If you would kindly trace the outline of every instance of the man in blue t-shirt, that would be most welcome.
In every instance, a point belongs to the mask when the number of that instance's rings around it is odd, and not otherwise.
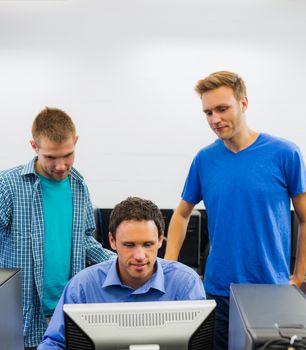
[[[150,201],[136,197],[130,197],[115,206],[110,217],[109,232],[109,238],[112,249],[116,250],[118,254],[118,259],[104,262],[85,269],[76,275],[69,283],[65,289],[53,315],[51,321],[38,350],[65,349],[65,336],[63,304],[122,302],[135,302],[181,300],[201,300],[205,299],[204,287],[199,275],[189,267],[177,262],[164,260],[157,258],[157,253],[162,244],[164,233],[164,220],[162,214],[156,205]]]
[[[204,113],[210,127],[218,137],[215,142],[200,150],[192,162],[184,187],[181,200],[173,216],[169,228],[165,259],[176,260],[186,234],[186,229],[191,212],[195,205],[203,200],[207,212],[210,246],[210,251],[207,259],[204,283],[208,298],[214,298],[217,302],[215,336],[215,349],[227,349],[229,291],[230,283],[251,283],[294,284],[300,287],[304,280],[306,265],[306,180],[304,162],[298,147],[289,141],[251,130],[247,124],[245,115],[248,105],[244,81],[236,74],[228,71],[221,71],[212,74],[197,83],[195,90],[201,97]],[[297,215],[299,223],[299,237],[296,262],[293,275],[289,279],[290,245],[290,198]]]

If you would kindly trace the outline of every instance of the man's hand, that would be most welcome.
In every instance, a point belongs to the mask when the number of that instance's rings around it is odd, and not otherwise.
[[[290,285],[295,285],[299,288],[301,288],[302,284],[303,284],[304,280],[303,278],[298,278],[297,276],[293,275],[290,279]]]

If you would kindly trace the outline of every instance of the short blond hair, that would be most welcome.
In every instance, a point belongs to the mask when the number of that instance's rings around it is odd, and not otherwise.
[[[238,100],[247,95],[246,85],[242,78],[238,74],[228,71],[219,71],[211,74],[205,78],[198,81],[195,87],[195,91],[202,97],[205,92],[216,89],[220,87],[225,86],[230,87],[233,91],[236,99]]]
[[[61,143],[66,140],[70,137],[76,136],[76,129],[74,124],[71,118],[63,111],[57,108],[45,107],[36,117],[33,122],[32,127],[32,134],[33,138],[37,143],[43,137],[47,138],[51,141],[57,143]]]

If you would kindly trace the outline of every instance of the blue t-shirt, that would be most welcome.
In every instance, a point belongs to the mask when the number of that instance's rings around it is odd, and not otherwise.
[[[242,151],[235,153],[226,148],[222,140],[217,140],[212,144],[202,149],[193,160],[182,194],[182,200],[195,204],[203,200],[208,216],[208,224],[210,244],[210,252],[207,260],[204,280],[205,290],[209,293],[228,297],[230,283],[258,283],[287,284],[289,280],[290,242],[290,198],[306,191],[306,183],[305,168],[302,156],[297,146],[288,141],[265,134],[260,134],[254,143]]]
[[[65,286],[69,280],[70,276],[71,251],[72,241],[72,216],[73,212],[72,205],[72,197],[69,178],[62,180],[55,180],[39,175],[41,185],[43,201],[44,223],[44,252],[43,287],[43,294],[42,303],[45,316],[50,316],[53,312]]]

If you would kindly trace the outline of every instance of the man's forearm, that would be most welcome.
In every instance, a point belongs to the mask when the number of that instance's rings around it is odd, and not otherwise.
[[[304,282],[306,270],[306,222],[300,223],[299,230],[297,249],[296,263],[295,264],[294,273],[292,277],[291,278],[291,284],[295,284],[299,287],[301,287],[302,283]]]
[[[165,259],[170,260],[177,260],[179,255],[179,253],[184,241],[189,220],[175,213],[174,213],[170,222],[167,237],[167,243],[166,248]]]
[[[91,235],[86,235],[85,239],[86,257],[87,260],[95,264],[100,262],[114,258],[118,255],[117,254],[108,249],[102,247],[100,243],[95,240],[94,237],[90,236]]]

